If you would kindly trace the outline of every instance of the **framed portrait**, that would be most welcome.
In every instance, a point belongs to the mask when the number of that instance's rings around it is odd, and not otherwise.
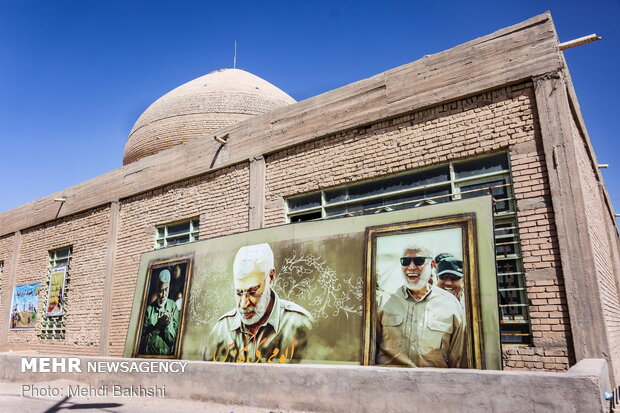
[[[179,358],[183,335],[185,316],[192,271],[193,256],[184,256],[149,262],[146,281],[142,292],[138,327],[133,350],[133,357],[169,358]]]
[[[442,310],[428,320],[418,317],[404,322],[408,312],[391,310],[386,331],[398,332],[397,325],[411,327],[418,318],[432,328],[433,338],[421,340],[428,348],[430,339],[438,349],[451,348],[445,366],[501,369],[492,201],[490,196],[338,219],[290,224],[203,240],[142,253],[123,357],[172,357],[206,361],[365,365],[378,364],[376,357],[377,308],[383,299],[404,286],[403,264],[410,266],[418,262],[433,283],[433,306]],[[171,273],[167,300],[179,300],[179,326],[175,342],[161,333],[163,320],[158,324],[166,300],[158,301],[162,272],[164,281]],[[400,346],[407,337],[390,334],[383,343]],[[422,262],[404,248],[423,244]],[[428,365],[442,366],[435,354],[425,358]],[[246,341],[248,331],[257,339],[251,342]],[[417,275],[409,274],[413,284]],[[160,344],[168,339],[167,349]],[[419,342],[420,334],[411,337]]]
[[[366,232],[367,246],[367,270],[366,321],[367,327],[363,353],[363,363],[369,365],[485,369],[482,331],[480,323],[481,318],[476,245],[476,217],[474,213],[463,214],[369,227]]]
[[[67,267],[65,266],[52,268],[50,274],[50,279],[46,304],[46,316],[59,316],[63,314],[64,304],[65,283],[66,279]]]
[[[10,329],[14,330],[29,329],[34,329],[36,326],[37,316],[39,301],[40,283],[34,283],[30,284],[18,285],[14,287],[12,299],[11,310],[9,319]]]

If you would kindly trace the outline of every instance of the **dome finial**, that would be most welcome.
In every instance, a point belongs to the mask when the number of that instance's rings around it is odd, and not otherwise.
[[[233,68],[236,69],[237,53],[237,42],[235,39],[234,44],[234,55],[233,64]]]

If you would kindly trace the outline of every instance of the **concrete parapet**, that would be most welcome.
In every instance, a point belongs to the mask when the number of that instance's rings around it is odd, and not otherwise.
[[[0,381],[28,384],[58,380],[72,380],[92,386],[112,385],[153,387],[165,386],[167,398],[200,400],[278,409],[288,409],[321,412],[499,412],[608,412],[608,404],[603,397],[603,392],[610,391],[607,361],[599,359],[584,359],[564,373],[517,371],[463,370],[368,367],[364,366],[235,364],[188,361],[184,373],[96,373],[84,371],[88,362],[153,361],[146,359],[128,359],[93,357],[80,357],[83,373],[47,373],[21,372],[21,358],[45,357],[2,353],[0,357]]]

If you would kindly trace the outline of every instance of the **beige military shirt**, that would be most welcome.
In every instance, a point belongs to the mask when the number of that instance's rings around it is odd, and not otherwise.
[[[241,320],[235,308],[221,317],[213,328],[207,339],[207,344],[203,353],[203,359],[210,361],[243,362],[261,362],[284,363],[297,362],[304,357],[304,352],[307,346],[309,332],[312,328],[313,318],[311,314],[302,307],[292,302],[278,298],[276,293],[272,291],[274,302],[272,311],[266,322],[253,334]]]
[[[413,299],[404,285],[393,294],[379,292],[377,299],[377,343],[376,364],[418,367],[459,367],[464,352],[465,334],[465,320],[464,311],[459,302],[452,294],[432,285],[426,295],[420,300]]]

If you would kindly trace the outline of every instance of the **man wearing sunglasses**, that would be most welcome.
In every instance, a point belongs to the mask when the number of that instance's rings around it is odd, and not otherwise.
[[[448,256],[437,259],[436,257],[436,263],[438,283],[439,287],[453,294],[460,302],[462,307],[464,308],[464,295],[463,291],[464,285],[463,278],[462,261],[452,256]]]
[[[376,363],[382,365],[421,367],[459,367],[463,356],[465,337],[465,318],[463,309],[457,299],[450,293],[429,283],[434,265],[433,255],[424,247],[409,247],[404,250],[400,260],[404,285],[393,293],[379,292],[377,298],[377,306]]]

